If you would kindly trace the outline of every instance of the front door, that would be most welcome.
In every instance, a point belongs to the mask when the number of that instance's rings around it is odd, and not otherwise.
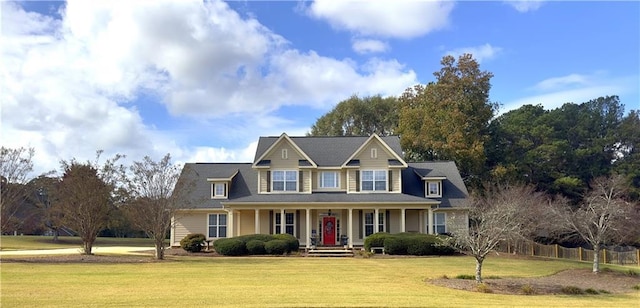
[[[326,216],[328,217],[323,217],[323,225],[322,223],[323,229],[323,245],[335,245],[335,241],[336,221],[336,217],[332,216]]]

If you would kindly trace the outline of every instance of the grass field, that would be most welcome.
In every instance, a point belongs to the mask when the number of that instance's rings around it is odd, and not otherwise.
[[[69,237],[65,236],[59,237],[58,242],[53,242],[51,236],[0,236],[0,250],[29,250],[46,249],[69,248],[78,248],[82,246],[82,240],[78,237]],[[120,238],[98,237],[94,245],[98,247],[113,246],[128,246],[153,247],[154,245],[152,240],[147,238]]]
[[[168,261],[130,264],[124,263],[107,264],[100,263],[49,264],[45,263],[2,263],[0,283],[2,307],[198,307],[206,306],[225,307],[468,307],[510,306],[545,307],[637,307],[640,302],[640,292],[620,295],[546,296],[539,295],[525,296],[490,294],[454,290],[425,283],[425,279],[474,273],[474,260],[468,257],[401,258],[332,258],[272,257],[183,257],[171,256]],[[523,277],[548,275],[568,268],[589,268],[590,264],[567,261],[531,260],[491,257],[485,261],[484,274],[503,277],[514,276]]]

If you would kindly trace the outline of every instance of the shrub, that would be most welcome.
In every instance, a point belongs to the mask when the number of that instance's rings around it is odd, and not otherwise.
[[[572,295],[577,295],[584,294],[584,292],[581,288],[573,286],[565,286],[561,288],[561,292],[565,294]]]
[[[380,233],[375,233],[368,236],[366,238],[364,242],[364,247],[366,251],[371,251],[371,247],[384,247],[384,240],[391,235],[388,233],[382,232],[378,232]]]
[[[474,280],[475,278],[475,276],[474,275],[464,274],[460,274],[454,277],[457,279],[470,280]]]
[[[638,285],[634,285],[632,288],[635,290],[640,290],[640,284],[636,284]]]
[[[229,256],[237,256],[244,255],[247,253],[245,245],[243,242],[235,238],[222,238],[224,239],[219,239],[214,242],[214,248],[216,252],[222,255]]]
[[[592,288],[588,288],[583,291],[587,294],[596,295],[600,293],[596,290]]]
[[[260,240],[255,239],[248,241],[246,244],[246,248],[249,254],[252,255],[262,255],[266,253],[265,246],[265,242],[264,242]]]
[[[476,288],[477,291],[483,293],[493,293],[493,291],[489,286],[484,283],[481,283],[477,285]]]
[[[523,285],[520,289],[523,294],[526,295],[531,295],[535,294],[535,291],[531,285]]]
[[[391,255],[406,255],[407,253],[407,245],[404,237],[400,236],[389,236],[384,240],[384,244],[385,252]]]
[[[298,251],[299,249],[299,242],[297,238],[292,235],[288,234],[276,234],[271,237],[276,240],[281,240],[286,242],[286,253],[291,252]]]
[[[183,238],[180,242],[180,247],[186,251],[194,253],[195,252],[200,252],[203,248],[203,243],[205,242],[206,238],[204,234],[197,233],[195,234],[189,234]]]
[[[265,249],[266,253],[273,255],[280,255],[285,254],[288,250],[288,244],[285,240],[277,239],[265,243]]]
[[[273,235],[265,234],[252,234],[248,235],[244,235],[235,237],[237,239],[241,241],[246,245],[249,242],[253,240],[259,240],[257,241],[267,242],[274,239]]]

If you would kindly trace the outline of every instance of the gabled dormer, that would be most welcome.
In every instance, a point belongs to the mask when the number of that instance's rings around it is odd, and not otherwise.
[[[265,149],[258,149],[252,168],[259,170],[259,193],[311,193],[311,170],[317,168],[317,164],[287,135],[283,133]]]
[[[441,198],[443,195],[443,183],[447,178],[442,174],[432,169],[415,169],[415,173],[422,179],[424,185],[425,197],[428,198]]]
[[[207,178],[207,182],[209,182],[211,186],[211,199],[228,199],[229,195],[230,187],[234,177],[238,174],[238,170],[236,169],[230,173],[226,174],[217,174]]]
[[[348,183],[347,192],[374,193],[388,192],[401,193],[402,181],[401,170],[407,168],[407,163],[376,134],[373,134],[343,163],[341,167],[347,170]]]

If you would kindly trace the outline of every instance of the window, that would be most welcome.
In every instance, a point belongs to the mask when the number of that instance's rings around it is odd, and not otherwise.
[[[284,226],[284,233],[288,234],[296,236],[295,235],[295,213],[285,213]],[[283,229],[282,224],[281,213],[277,212],[279,213],[274,213],[274,234],[281,234]]]
[[[208,232],[209,238],[223,238],[227,236],[227,214],[209,214],[208,225]]]
[[[325,171],[320,173],[320,181],[319,179],[320,184],[320,188],[339,188],[339,172],[335,171]]]
[[[434,213],[434,228],[433,232],[436,234],[442,234],[446,233],[446,213]]]
[[[430,181],[428,182],[427,183],[427,196],[436,197],[440,197],[442,196],[441,189],[441,182],[439,181]]]
[[[272,171],[272,191],[297,191],[297,187],[298,181],[297,179],[298,175],[298,171]]]
[[[361,191],[387,191],[387,174],[388,174],[386,170],[366,170],[361,172],[362,173],[361,180]]]
[[[374,221],[374,212],[365,212],[363,213],[364,217],[364,233],[365,237],[370,235],[374,233],[375,228]],[[379,212],[378,217],[378,231],[376,232],[385,232],[386,228],[385,221],[385,213],[383,212]]]
[[[214,186],[214,197],[226,197],[226,184],[224,183],[215,183]]]

